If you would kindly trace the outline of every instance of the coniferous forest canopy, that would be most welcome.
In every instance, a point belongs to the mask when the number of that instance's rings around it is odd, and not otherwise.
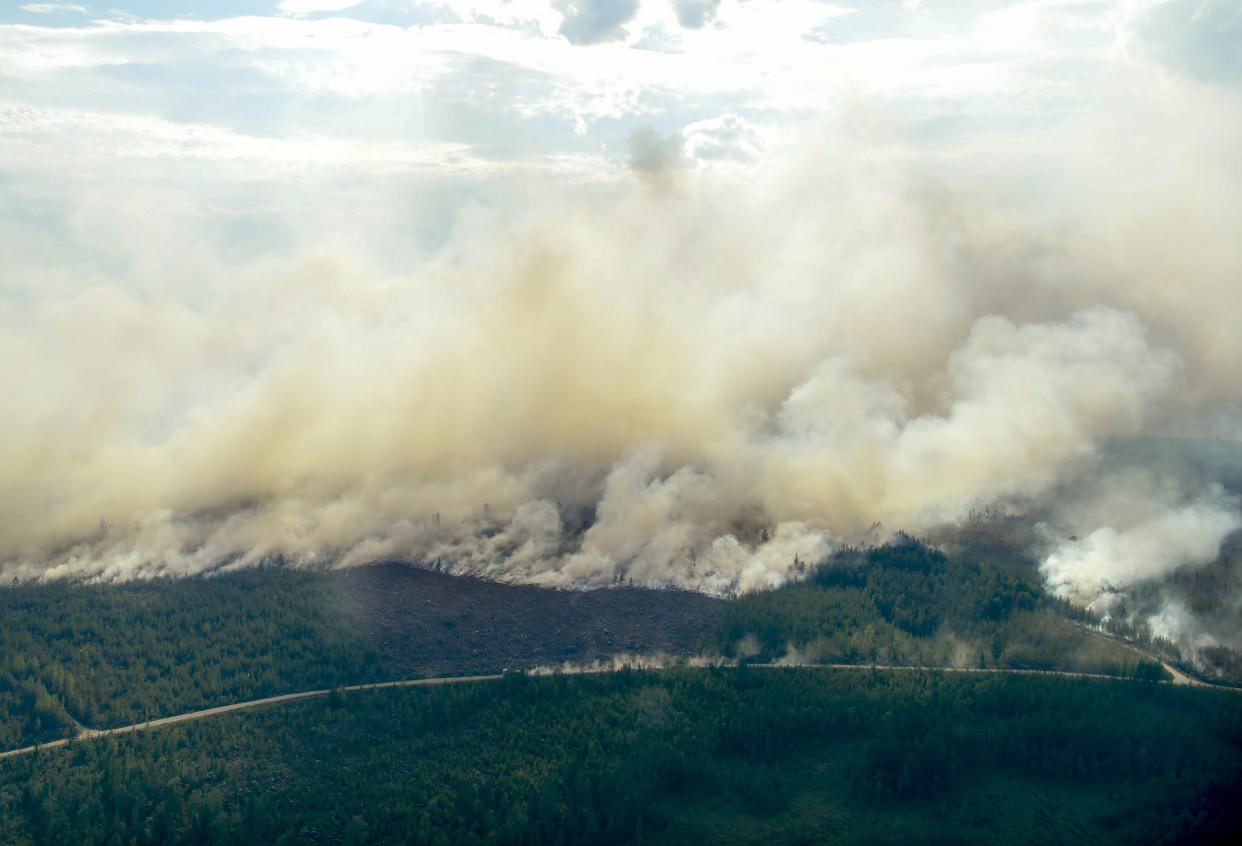
[[[613,672],[596,676],[524,677],[445,688],[354,692],[71,746],[66,750],[0,761],[0,841],[13,844],[312,843],[596,843],[775,842],[910,843],[1010,842],[1113,843],[1231,842],[1242,820],[1236,800],[1242,738],[1242,710],[1233,691],[1195,690],[1137,682],[931,672],[742,667]]]
[[[1119,644],[1088,633],[1067,618],[1067,614],[1080,622],[1092,619],[1066,603],[1046,597],[1028,568],[1020,564],[986,563],[959,556],[950,557],[922,543],[904,537],[879,549],[844,551],[812,570],[805,579],[777,590],[744,595],[727,604],[709,642],[724,656],[769,661],[789,656],[801,662],[850,663],[1059,670],[1111,675],[1153,672],[1149,660]]]
[[[1239,0],[107,0],[0,2],[0,846],[729,843],[1242,843],[1242,66]]]
[[[577,593],[460,580],[396,564],[362,568],[356,572],[314,573],[272,568],[193,579],[98,585],[57,582],[0,589],[0,747],[9,748],[63,736],[78,722],[92,728],[109,728],[221,704],[301,690],[421,676],[470,674],[587,661],[628,653],[704,654],[734,660],[870,663],[948,667],[1058,669],[1117,675],[1151,672],[1137,652],[1083,630],[1060,616],[1068,607],[1042,596],[1029,568],[962,560],[908,539],[878,549],[845,552],[812,571],[804,581],[722,602],[684,591],[643,591],[626,588]],[[521,619],[505,620],[515,607]]]
[[[1170,688],[1158,663],[1065,619],[1066,606],[1041,594],[1029,567],[951,556],[906,538],[878,549],[847,551],[808,570],[802,582],[721,602],[683,591],[601,590],[585,594],[491,585],[391,563],[346,574],[264,569],[195,579],[104,585],[52,583],[0,589],[0,684],[4,749],[64,736],[78,723],[104,728],[272,694],[441,672],[444,663],[419,663],[427,640],[472,672],[496,672],[533,655],[588,659],[659,641],[670,651],[742,662],[740,666],[545,678],[519,676],[452,689],[346,692],[132,734],[91,740],[0,762],[0,843],[449,842],[681,842],[685,839],[872,842],[1028,840],[1050,830],[1058,842],[1196,842],[1225,837],[1240,821],[1228,799],[1242,774],[1242,699],[1235,691]],[[528,638],[504,628],[503,608],[526,602],[550,629],[587,600],[591,619],[649,617],[648,629],[575,631],[523,653]],[[1119,681],[906,670],[834,670],[749,666],[774,660],[996,669],[1056,669],[1120,676]],[[420,611],[417,620],[375,603],[384,589]],[[410,600],[453,587],[459,604]],[[694,623],[670,632],[670,617]]]

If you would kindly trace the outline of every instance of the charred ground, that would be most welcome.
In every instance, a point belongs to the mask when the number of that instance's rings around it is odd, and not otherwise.
[[[11,748],[66,735],[77,722],[95,728],[108,728],[223,704],[308,689],[426,676],[466,675],[606,659],[619,653],[690,653],[696,651],[720,618],[724,602],[694,592],[620,587],[590,591],[562,591],[445,574],[402,563],[384,563],[346,570],[311,572],[272,567],[178,580],[162,579],[118,584],[26,583],[0,589],[0,748]]]
[[[680,655],[695,651],[722,614],[724,601],[690,591],[618,587],[585,591],[562,591],[526,585],[511,585],[433,571],[403,563],[391,562],[335,572],[330,578],[374,642],[385,667],[395,676],[469,674],[574,662],[604,660],[621,653],[666,653]]]
[[[343,843],[918,842],[929,829],[943,842],[1226,842],[1238,819],[1231,799],[1238,780],[1239,695],[1235,692],[1156,685],[1160,667],[1066,619],[1028,563],[999,556],[977,560],[903,537],[883,547],[845,551],[784,588],[722,600],[683,591],[621,587],[580,592],[495,583],[394,562],[326,573],[267,567],[192,579],[106,584],[13,585],[0,593],[0,749],[71,734],[75,721],[102,728],[287,692],[415,676],[467,674],[604,659],[623,653],[716,653],[746,662],[776,660],[792,649],[807,660],[1005,669],[1077,668],[1129,677],[1126,681],[991,673],[718,667],[531,678],[521,674],[451,690],[416,688],[345,692],[8,758],[0,763],[0,839],[7,843]]]

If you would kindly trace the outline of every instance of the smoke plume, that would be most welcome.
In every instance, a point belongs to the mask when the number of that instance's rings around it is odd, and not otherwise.
[[[1177,352],[1155,342],[1138,314],[1106,304],[1035,320],[1020,306],[1014,316],[980,313],[979,295],[955,286],[921,217],[887,229],[893,245],[871,233],[877,221],[827,213],[811,264],[804,237],[751,232],[745,217],[712,209],[702,197],[634,186],[619,205],[547,209],[537,223],[490,234],[491,254],[456,259],[407,277],[379,278],[325,257],[249,277],[233,299],[200,311],[99,286],[66,301],[43,301],[5,335],[10,393],[22,398],[7,421],[6,574],[121,578],[159,572],[189,573],[277,557],[299,563],[350,564],[401,556],[501,578],[577,587],[626,580],[726,592],[780,584],[845,540],[864,538],[874,524],[911,530],[959,521],[977,509],[1035,501],[1093,459],[1102,438],[1139,434],[1151,412],[1176,394],[1187,364]],[[1110,528],[1050,557],[1045,570],[1059,591],[1088,579],[1122,581],[1109,567],[1158,534],[1174,546],[1163,562],[1200,561],[1232,526],[1219,503],[1209,519],[1178,510],[1113,535]],[[916,194],[882,215],[932,214]],[[1152,562],[1134,567],[1139,577],[1161,572]]]
[[[1235,101],[1210,84],[1120,69],[1102,118],[1072,112],[1002,143],[908,144],[913,125],[858,96],[815,124],[764,135],[752,112],[728,121],[745,132],[745,155],[731,155],[730,133],[713,141],[709,168],[684,129],[633,132],[629,164],[584,180],[460,181],[486,199],[461,201],[435,248],[383,252],[362,231],[382,220],[390,247],[414,203],[381,193],[357,195],[358,218],[274,213],[273,246],[218,265],[201,255],[194,215],[146,214],[146,194],[92,175],[71,223],[108,242],[97,264],[46,271],[23,238],[5,236],[25,281],[0,302],[0,574],[7,578],[123,578],[200,572],[276,559],[298,566],[348,566],[391,557],[503,579],[571,588],[630,582],[726,593],[782,585],[842,544],[961,522],[983,509],[1045,521],[1044,576],[1054,593],[1118,613],[1118,597],[1135,604],[1151,585],[1208,572],[1239,520],[1237,473],[1178,452],[1188,442],[1226,449],[1242,432],[1236,362],[1242,361],[1242,242],[1235,236],[1242,116]],[[1170,595],[1150,613],[1169,632],[1195,612],[1190,601]],[[347,196],[310,176],[283,199]],[[633,4],[626,7],[583,43],[618,36]],[[190,244],[171,263],[154,243]]]

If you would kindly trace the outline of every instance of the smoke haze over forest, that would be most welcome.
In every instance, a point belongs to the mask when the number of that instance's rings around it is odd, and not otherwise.
[[[177,17],[178,5],[129,3],[124,12],[68,3],[29,3],[0,17],[0,573],[6,578],[122,578],[189,573],[280,558],[299,565],[346,565],[403,557],[500,579],[559,586],[674,585],[720,594],[778,585],[841,546],[963,522],[982,511],[1038,520],[1040,570],[1053,593],[1109,613],[1146,590],[1153,624],[1169,637],[1242,646],[1240,589],[1203,620],[1158,586],[1214,563],[1242,581],[1218,553],[1242,522],[1242,332],[1242,100],[1236,54],[1242,18],[1227,2],[887,2],[853,8],[802,0],[774,2],[367,2],[220,3],[219,18]]]

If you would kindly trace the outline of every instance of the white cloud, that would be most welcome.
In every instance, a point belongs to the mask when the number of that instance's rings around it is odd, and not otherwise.
[[[625,39],[628,34],[624,27],[638,12],[638,0],[552,0],[552,6],[564,16],[559,31],[573,45],[584,46]]]
[[[42,153],[44,167],[60,157],[59,166],[72,169],[76,166],[97,167],[101,162],[134,159],[161,159],[186,162],[199,161],[241,164],[262,169],[270,177],[275,171],[294,172],[308,168],[334,167],[375,172],[409,171],[417,169],[442,173],[479,173],[495,165],[472,156],[469,146],[449,143],[419,145],[396,143],[378,143],[328,136],[298,136],[287,138],[251,136],[208,124],[179,123],[156,118],[68,109],[39,109],[0,103],[0,151],[6,158],[32,160]],[[74,138],[72,145],[65,145],[63,138]]]
[[[674,0],[673,4],[678,21],[684,28],[697,29],[710,23],[715,19],[721,0]]]
[[[717,117],[694,122],[684,127],[685,145],[690,156],[704,163],[727,161],[750,163],[762,156],[769,145],[762,138],[763,130],[741,116],[734,114],[726,114]]]
[[[293,15],[305,15],[323,12],[343,11],[358,5],[364,0],[281,0],[278,6],[279,11]]]
[[[66,13],[87,14],[88,10],[84,7],[80,5],[66,2],[42,2],[40,3],[34,3],[24,4],[18,7],[23,11],[39,14],[61,14]]]

